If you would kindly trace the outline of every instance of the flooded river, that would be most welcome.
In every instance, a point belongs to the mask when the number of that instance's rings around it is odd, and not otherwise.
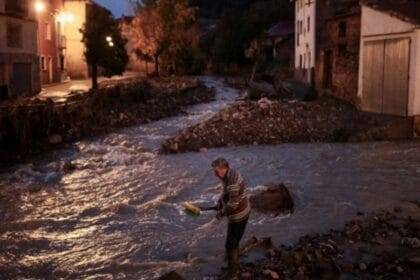
[[[296,202],[296,212],[290,216],[270,217],[253,212],[245,239],[254,235],[259,237],[272,236],[275,243],[291,244],[300,236],[339,227],[358,211],[366,212],[393,207],[401,200],[420,200],[420,143],[318,144],[291,144],[276,146],[257,146],[217,149],[211,149],[205,153],[191,153],[175,155],[158,155],[157,150],[164,139],[175,134],[178,130],[207,118],[236,99],[238,92],[224,86],[220,79],[203,78],[207,85],[216,87],[218,93],[215,102],[193,106],[187,110],[188,114],[122,130],[105,136],[79,142],[72,147],[54,152],[0,174],[0,193],[3,197],[0,207],[0,273],[4,274],[1,279],[13,278],[24,279],[151,279],[167,271],[177,269],[189,279],[197,279],[218,271],[223,256],[226,222],[216,223],[211,212],[195,218],[184,215],[180,206],[183,201],[212,202],[217,199],[220,188],[210,169],[210,161],[217,156],[224,156],[245,176],[252,190],[267,182],[284,182],[289,187]],[[71,160],[77,164],[77,170],[70,172],[62,171],[63,162]]]

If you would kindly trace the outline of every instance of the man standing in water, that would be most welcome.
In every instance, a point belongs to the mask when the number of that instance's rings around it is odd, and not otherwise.
[[[219,158],[213,161],[212,166],[214,170],[214,174],[223,182],[223,192],[219,200],[218,205],[217,219],[227,216],[229,222],[228,223],[227,236],[225,246],[227,252],[228,266],[228,280],[238,279],[239,267],[239,244],[245,230],[248,220],[250,212],[250,205],[248,197],[246,193],[246,185],[240,173],[229,167],[229,163],[223,158]]]

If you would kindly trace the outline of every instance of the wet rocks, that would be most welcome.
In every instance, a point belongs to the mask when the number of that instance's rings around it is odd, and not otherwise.
[[[251,196],[250,199],[251,207],[257,211],[273,213],[277,215],[283,213],[288,213],[293,212],[294,207],[294,203],[289,191],[283,184],[268,184],[263,191],[261,190]]]
[[[193,126],[181,131],[175,136],[166,140],[162,145],[162,153],[173,153],[191,151],[198,151],[202,148],[211,148],[242,145],[275,144],[284,143],[317,142],[346,142],[406,139],[410,137],[411,125],[409,120],[400,117],[386,116],[357,111],[354,107],[330,97],[323,97],[312,102],[272,100],[263,98],[258,101],[239,101],[230,107],[222,110],[215,116],[204,122]]]
[[[158,278],[158,280],[183,280],[186,278],[184,278],[179,274],[175,271],[170,271],[172,272],[169,272]]]
[[[128,215],[135,214],[137,210],[135,207],[126,203],[119,203],[110,207],[110,211],[118,215]]]
[[[413,226],[420,218],[420,208],[411,203],[401,203],[401,209],[393,212],[385,211],[370,215],[359,215],[339,230],[331,230],[326,234],[317,234],[301,237],[297,243],[290,247],[259,246],[258,248],[266,248],[266,257],[263,261],[242,263],[241,275],[246,275],[246,279],[420,279],[420,257],[419,250],[416,246],[416,238],[420,233],[419,229]],[[255,237],[244,244],[257,244],[261,243],[260,239]],[[244,254],[247,254],[256,248],[251,246]]]
[[[76,170],[77,166],[77,164],[71,161],[66,161],[62,164],[62,168],[61,169],[65,172],[70,172]]]
[[[405,238],[403,238],[401,242],[402,244],[403,245],[404,245],[411,248],[420,248],[420,241],[419,239],[414,237],[415,238],[411,238],[407,237]]]
[[[272,248],[272,241],[270,237],[262,238],[260,239],[254,236],[253,237],[245,241],[242,245],[240,249],[240,254],[243,255],[251,251],[261,249],[268,250]]]

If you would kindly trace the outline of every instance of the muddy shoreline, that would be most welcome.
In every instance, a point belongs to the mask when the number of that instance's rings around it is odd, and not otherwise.
[[[242,263],[241,279],[417,279],[420,275],[420,204],[416,202],[401,202],[401,206],[390,210],[385,210],[375,214],[368,214],[358,213],[357,217],[347,223],[343,229],[333,230],[326,234],[318,234],[301,237],[298,243],[291,247],[280,246],[267,248],[265,260],[255,263]]]
[[[0,113],[0,168],[5,168],[36,155],[61,147],[74,141],[89,137],[101,135],[123,127],[142,124],[167,117],[182,114],[184,107],[200,103],[213,101],[215,94],[213,90],[204,86],[197,78],[183,77],[172,78],[137,79],[111,84],[106,84],[96,91],[72,95],[65,103],[55,103],[50,100],[33,99],[3,107]]]
[[[298,242],[292,246],[276,245],[272,244],[271,237],[258,238],[254,236],[250,239],[242,241],[241,250],[241,267],[238,279],[244,280],[259,279],[418,279],[420,275],[420,203],[415,201],[402,201],[399,207],[392,209],[366,214],[358,212],[356,217],[345,224],[344,228],[336,229],[331,229],[328,233],[307,235],[300,237]],[[175,279],[184,279],[175,270],[158,279],[164,280]],[[226,271],[223,267],[219,275],[209,275],[206,279],[223,279]],[[254,261],[247,261],[249,255],[256,255],[263,256]]]

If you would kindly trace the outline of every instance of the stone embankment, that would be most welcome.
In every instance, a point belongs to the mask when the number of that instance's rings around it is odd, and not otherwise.
[[[203,102],[208,102],[214,99],[214,91],[203,86],[196,78],[181,78],[164,78],[144,80],[139,79],[104,85],[99,90],[72,94],[63,102],[56,103],[49,99],[42,100],[38,98],[0,104],[0,165],[8,165],[11,161],[55,147],[63,143],[73,141],[84,137],[104,133],[114,129],[150,121],[182,113],[185,106]]]

